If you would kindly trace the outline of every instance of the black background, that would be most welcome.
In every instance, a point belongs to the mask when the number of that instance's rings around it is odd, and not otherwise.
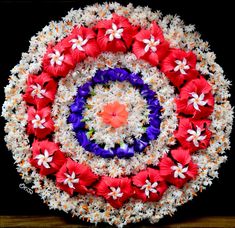
[[[38,2],[26,1],[0,1],[0,92],[1,106],[4,100],[4,94],[3,87],[7,85],[11,69],[19,62],[22,52],[27,52],[30,38],[39,31],[52,20],[58,21],[62,17],[66,15],[68,10],[72,8],[77,9],[96,2],[97,1],[68,1],[42,1]],[[177,1],[168,1],[164,0],[150,1],[133,1],[133,5],[147,5],[154,10],[161,10],[164,14],[179,14],[186,24],[196,24],[196,30],[202,34],[202,38],[210,43],[211,48],[217,54],[217,61],[223,68],[228,79],[235,85],[234,72],[235,63],[234,50],[234,10],[231,1],[203,1],[199,0]],[[219,176],[207,190],[199,194],[194,200],[179,208],[178,211],[172,219],[166,218],[161,221],[161,224],[182,220],[186,218],[211,215],[231,215],[235,216],[235,177],[235,155],[233,154],[235,142],[232,142],[232,147],[228,155],[228,161],[220,167]],[[35,194],[31,195],[19,188],[19,184],[23,182],[16,170],[11,154],[6,148],[4,140],[4,133],[3,129],[5,121],[1,118],[0,178],[0,215],[50,215],[63,214],[67,220],[74,222],[69,216],[57,211],[51,211],[43,204],[41,199]],[[232,96],[231,101],[234,107],[235,100],[234,95],[235,89],[234,85],[231,89]],[[117,1],[125,5],[130,1]],[[232,141],[235,135],[234,130],[230,140]]]

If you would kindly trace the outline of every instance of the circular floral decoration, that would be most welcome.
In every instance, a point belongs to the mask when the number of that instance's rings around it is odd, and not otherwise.
[[[124,7],[117,3],[105,4],[101,5],[97,4],[78,10],[72,10],[59,22],[52,22],[31,39],[28,53],[23,53],[20,63],[12,69],[9,84],[5,88],[6,100],[3,106],[2,114],[7,121],[5,128],[6,134],[5,139],[8,149],[11,150],[21,176],[51,209],[59,209],[93,223],[104,222],[114,225],[121,226],[147,219],[154,224],[165,215],[175,213],[177,206],[185,203],[212,183],[213,179],[217,177],[220,164],[226,161],[225,150],[230,148],[229,136],[232,128],[233,111],[228,99],[230,82],[224,77],[222,68],[215,62],[215,54],[210,51],[208,43],[203,41],[192,25],[187,26],[176,16],[167,15],[163,17],[160,12],[153,12],[148,8],[128,6]]]

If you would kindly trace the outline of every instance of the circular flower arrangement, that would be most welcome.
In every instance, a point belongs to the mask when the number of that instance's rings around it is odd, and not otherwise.
[[[187,26],[176,16],[162,16],[160,12],[153,12],[148,8],[134,7],[130,4],[124,7],[116,3],[87,6],[84,10],[71,10],[61,22],[52,22],[30,40],[29,53],[23,53],[21,62],[12,69],[9,84],[5,88],[6,99],[2,114],[7,121],[5,128],[7,146],[12,152],[19,172],[26,183],[30,183],[35,191],[51,209],[63,210],[93,223],[105,222],[119,226],[147,219],[154,223],[165,215],[174,213],[177,206],[184,204],[200,191],[206,188],[218,174],[217,169],[226,159],[225,150],[230,148],[229,136],[232,128],[233,114],[232,108],[228,100],[230,82],[224,78],[222,69],[215,61],[215,54],[209,50],[208,42],[202,41],[192,25]]]

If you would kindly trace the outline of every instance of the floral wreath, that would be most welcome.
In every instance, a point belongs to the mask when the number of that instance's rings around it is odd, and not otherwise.
[[[232,128],[233,110],[228,100],[230,82],[224,78],[223,70],[215,61],[215,54],[209,50],[209,44],[201,40],[193,25],[185,26],[178,16],[162,16],[160,12],[153,12],[148,8],[128,6],[124,7],[117,3],[106,4],[101,5],[97,4],[78,10],[72,10],[59,22],[52,22],[31,39],[28,53],[23,53],[20,63],[12,69],[9,84],[5,88],[6,100],[3,106],[2,114],[7,121],[5,128],[6,134],[5,139],[8,149],[12,151],[18,171],[26,183],[31,183],[33,189],[51,209],[60,209],[93,223],[102,222],[121,226],[147,219],[154,224],[165,215],[176,212],[176,207],[185,203],[212,183],[213,179],[217,177],[220,164],[226,161],[225,150],[230,148],[229,136]]]

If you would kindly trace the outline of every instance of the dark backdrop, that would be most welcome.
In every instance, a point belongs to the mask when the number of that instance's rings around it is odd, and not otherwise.
[[[19,62],[22,52],[26,52],[28,48],[30,38],[39,31],[52,20],[60,20],[61,17],[66,15],[68,10],[72,8],[79,8],[89,4],[95,3],[95,1],[78,1],[65,0],[63,1],[41,1],[37,3],[30,1],[0,1],[0,87],[0,105],[2,105],[4,98],[4,94],[3,87],[7,85],[7,79],[11,69]],[[202,38],[209,41],[212,49],[217,55],[217,61],[224,69],[227,78],[235,83],[233,67],[235,66],[234,49],[234,10],[231,1],[203,1],[199,0],[177,1],[168,1],[164,0],[152,1],[140,0],[142,1],[133,1],[134,5],[147,5],[154,10],[160,10],[165,14],[179,14],[186,24],[195,24],[198,31],[202,34]],[[0,173],[0,215],[36,215],[36,214],[49,215],[64,214],[57,211],[50,211],[47,207],[36,194],[31,195],[19,188],[19,185],[22,181],[15,168],[14,162],[9,151],[7,150],[3,139],[4,135],[3,127],[5,122],[1,117],[1,126]],[[235,215],[234,177],[235,175],[235,155],[233,154],[235,142],[228,154],[228,161],[220,169],[219,179],[214,180],[213,185],[203,192],[198,195],[194,200],[179,208],[178,211],[170,221],[177,221],[188,217],[212,215]],[[232,92],[231,102],[234,106],[234,91],[235,87],[233,86],[230,91]],[[167,224],[169,218],[165,218],[160,224]],[[129,1],[118,1],[124,5]],[[70,216],[65,215],[69,221],[71,220]],[[234,139],[234,130],[231,138]]]

